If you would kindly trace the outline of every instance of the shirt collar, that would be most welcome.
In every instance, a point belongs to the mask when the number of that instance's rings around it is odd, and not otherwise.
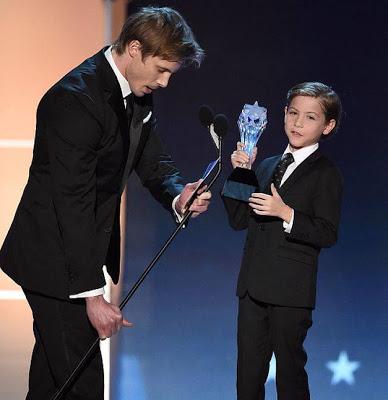
[[[129,95],[132,93],[128,82],[118,69],[114,61],[112,54],[112,46],[110,46],[104,53],[104,54],[114,73],[119,83],[121,90],[123,99],[124,99]]]
[[[308,146],[302,148],[297,150],[291,151],[291,148],[289,144],[288,145],[283,154],[290,153],[293,155],[296,166],[300,164],[308,157],[314,152],[318,149],[319,145],[320,144],[316,143],[315,144]]]

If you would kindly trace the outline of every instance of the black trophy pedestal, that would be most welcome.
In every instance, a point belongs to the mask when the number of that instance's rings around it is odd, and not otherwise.
[[[246,202],[248,202],[250,197],[253,192],[257,192],[259,186],[255,172],[249,169],[241,168],[237,166],[227,180],[224,186],[221,194],[223,196]]]

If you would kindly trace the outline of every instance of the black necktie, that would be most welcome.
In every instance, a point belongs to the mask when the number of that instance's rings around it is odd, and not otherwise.
[[[279,189],[281,184],[282,179],[289,165],[294,162],[294,158],[292,154],[291,153],[288,153],[284,154],[279,162],[276,167],[274,171],[272,182],[274,183],[276,189]]]
[[[126,108],[125,106],[128,122],[128,126],[130,126],[133,114],[134,96],[132,93],[131,94],[125,97],[126,103]]]

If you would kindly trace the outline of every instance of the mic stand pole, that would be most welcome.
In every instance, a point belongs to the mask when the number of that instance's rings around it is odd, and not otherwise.
[[[143,272],[122,301],[119,306],[119,309],[122,310],[140,286],[163,254],[177,235],[182,229],[193,213],[192,211],[187,211],[184,215],[182,220],[168,239],[147,267]],[[97,338],[74,369],[65,382],[50,400],[59,400],[72,383],[82,369],[94,354],[98,346],[101,339]],[[210,189],[220,175],[222,168],[222,138],[219,136],[218,161],[216,174],[208,185],[206,192]]]

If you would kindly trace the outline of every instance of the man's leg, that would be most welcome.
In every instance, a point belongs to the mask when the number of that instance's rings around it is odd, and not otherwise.
[[[237,376],[237,396],[238,400],[263,400],[265,395],[265,390],[264,385],[268,376],[269,364],[272,353],[272,349],[269,334],[269,329],[268,308],[266,304],[255,301],[247,293],[244,297],[239,299],[238,330],[238,353]]]
[[[52,374],[49,367],[43,345],[38,331],[35,322],[33,324],[33,330],[35,339],[35,343],[32,355],[31,360],[29,375],[29,386],[30,390],[27,396],[27,399],[33,399],[38,397],[38,395],[43,399],[49,398],[53,392],[55,387],[55,382],[53,381]],[[31,390],[31,389],[35,387],[39,390],[34,398],[32,392],[35,390]]]
[[[25,290],[26,297],[33,312],[34,324],[34,333],[36,341],[31,361],[29,385],[27,400],[49,400],[65,381],[98,335],[87,319],[85,300],[66,301],[53,298]],[[99,351],[75,382],[64,398],[68,400],[84,400],[88,399],[103,400],[103,373],[101,355]]]
[[[305,365],[307,361],[307,355],[304,349],[303,345],[308,329],[312,326],[311,309],[274,306],[270,306],[270,312],[271,336],[276,358],[276,380],[278,400],[310,400],[307,374],[305,370]]]

